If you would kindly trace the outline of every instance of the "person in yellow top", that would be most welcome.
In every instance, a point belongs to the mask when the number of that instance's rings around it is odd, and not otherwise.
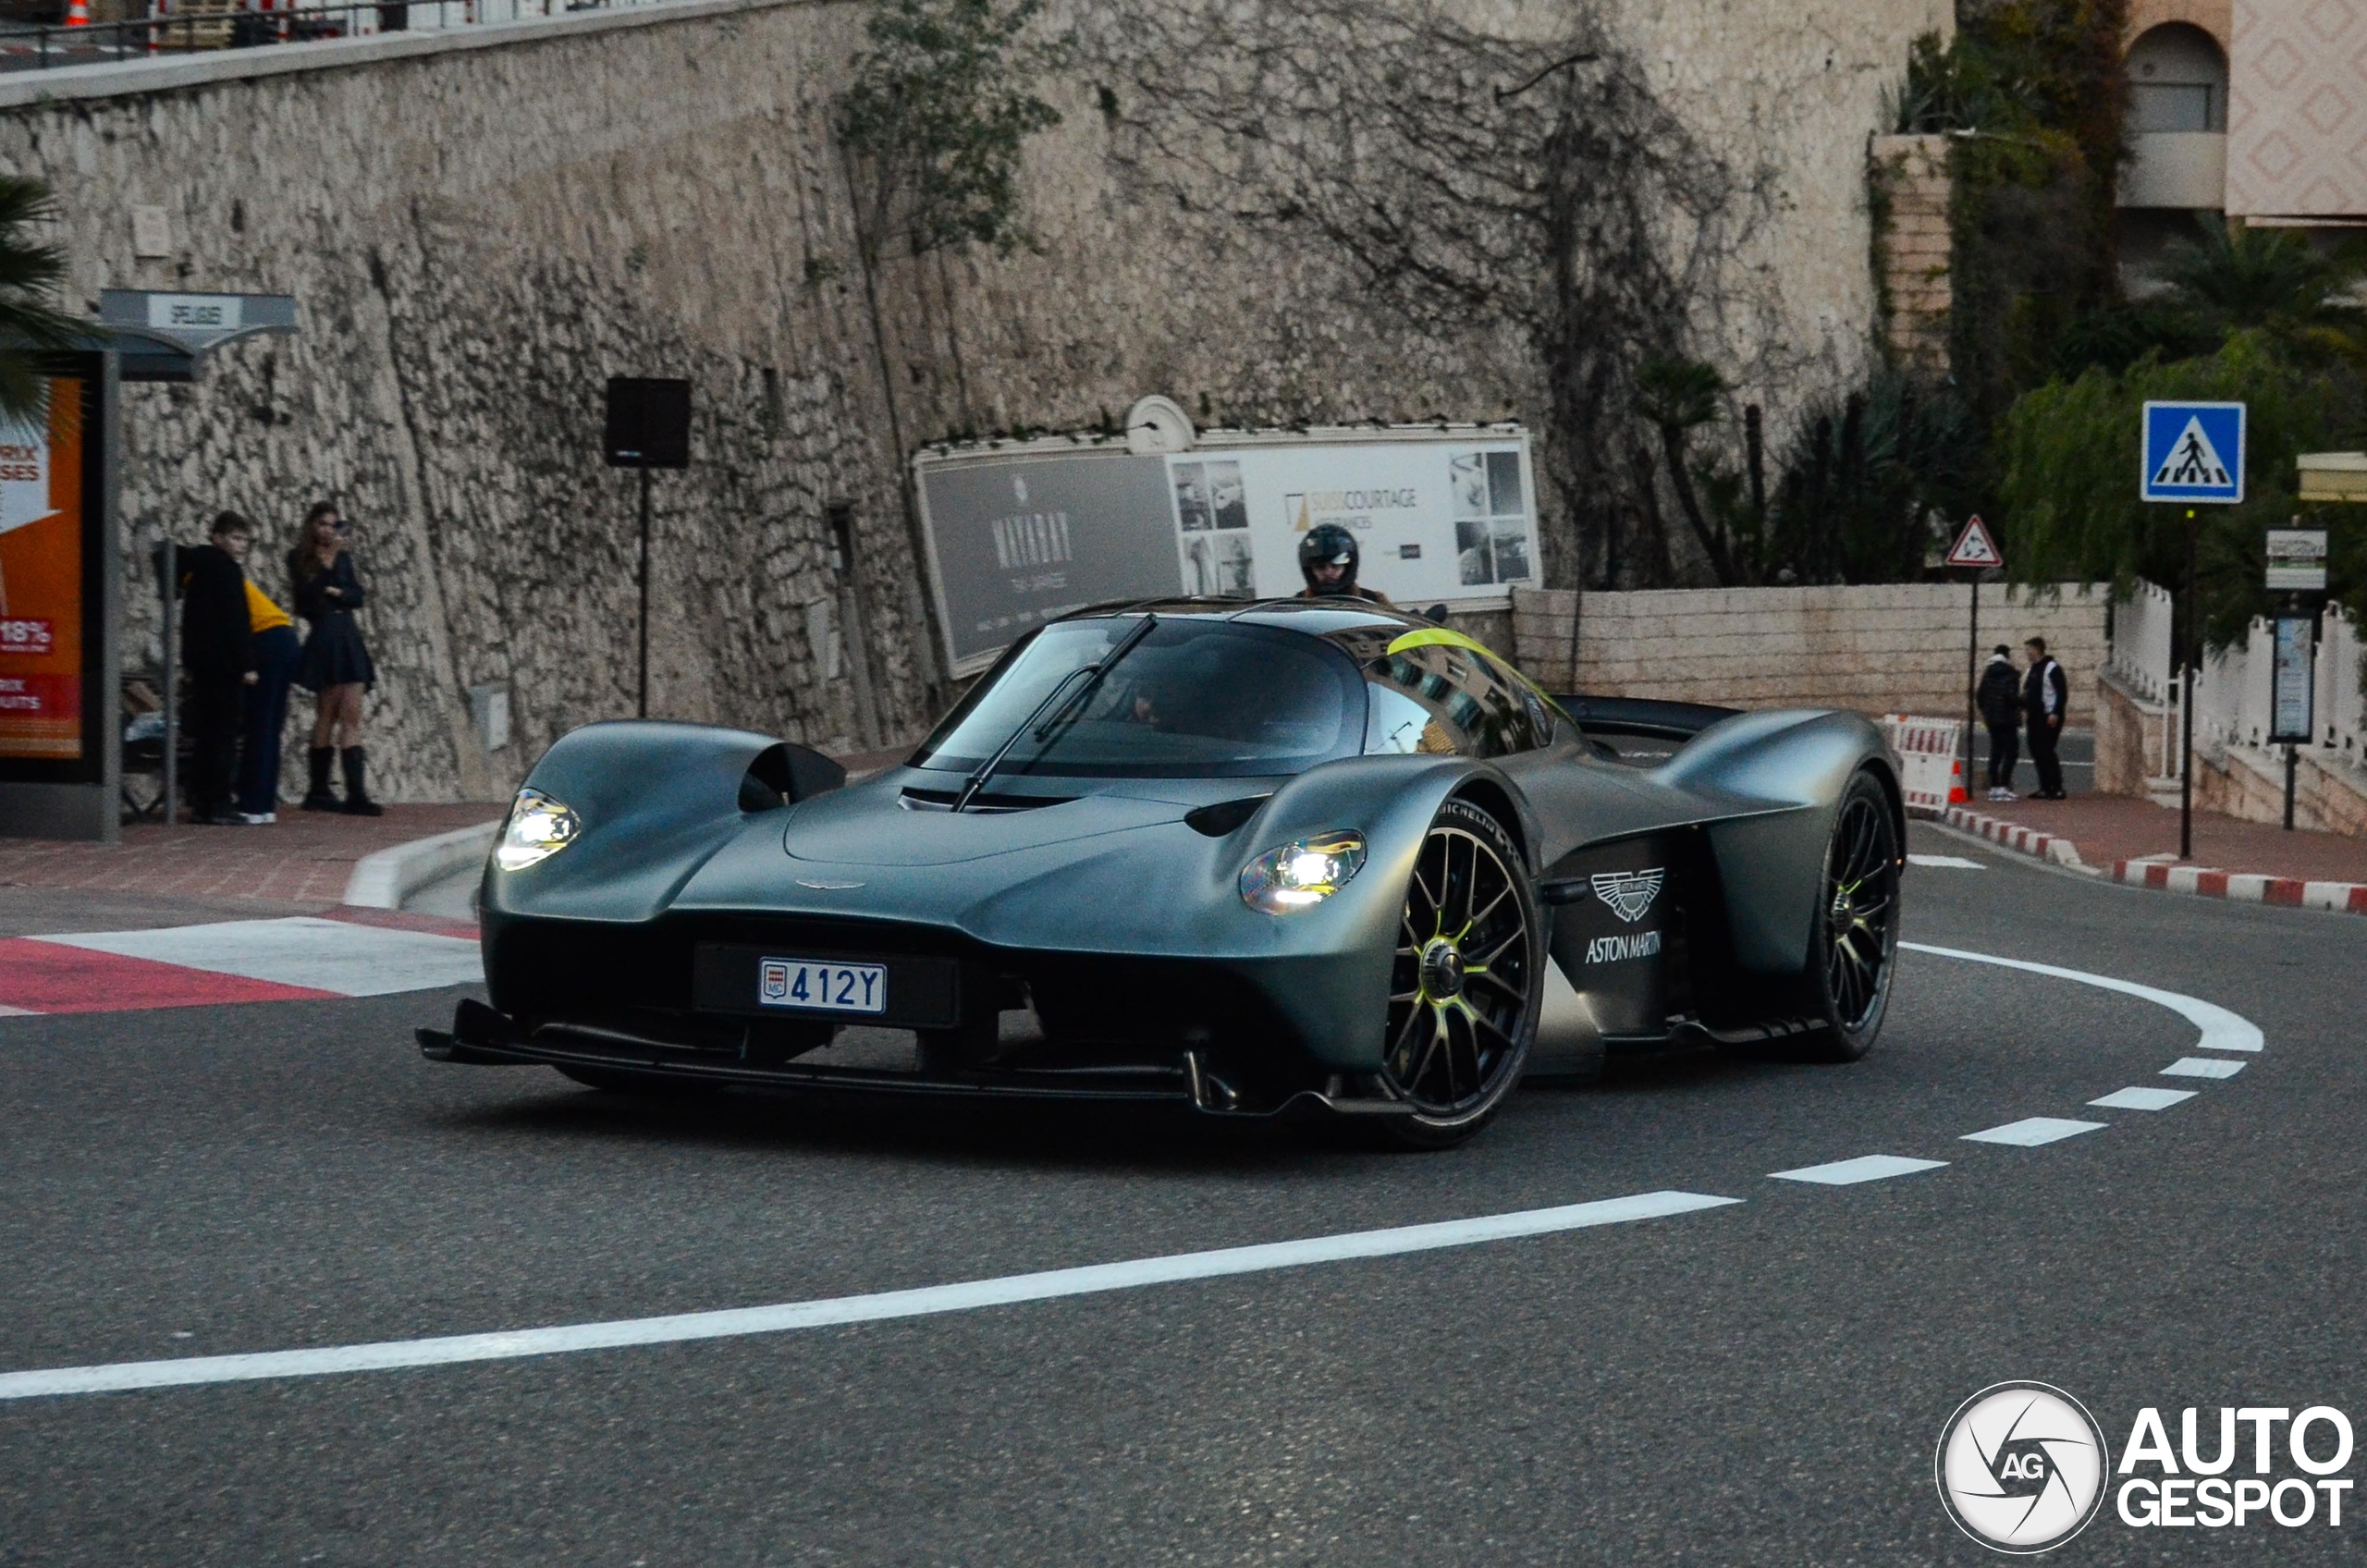
[[[242,746],[237,802],[240,822],[250,826],[274,823],[285,725],[292,681],[301,648],[290,617],[249,577],[244,582],[254,670],[246,688]],[[236,532],[251,544],[253,529],[241,516]],[[245,547],[232,552],[244,565]]]

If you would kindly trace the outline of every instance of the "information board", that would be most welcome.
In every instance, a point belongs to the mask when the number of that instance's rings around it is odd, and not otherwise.
[[[89,385],[80,377],[46,379],[46,410],[29,421],[0,426],[0,778],[73,779],[93,760],[92,716],[97,643],[94,543],[86,525],[85,408]]]
[[[2272,676],[2272,743],[2308,743],[2312,740],[2314,683],[2314,630],[2312,618],[2305,615],[2279,615],[2274,621]]]

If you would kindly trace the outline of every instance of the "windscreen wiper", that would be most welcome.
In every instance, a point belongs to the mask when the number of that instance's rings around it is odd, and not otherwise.
[[[958,814],[969,806],[1023,737],[1032,730],[1040,744],[1072,707],[1086,699],[1106,675],[1154,629],[1157,617],[1148,614],[1098,662],[1070,672],[966,780],[950,811]]]

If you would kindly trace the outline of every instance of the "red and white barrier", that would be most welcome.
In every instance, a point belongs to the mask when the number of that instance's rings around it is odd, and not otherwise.
[[[1937,815],[1968,798],[1961,750],[1962,726],[1956,721],[1902,715],[1884,715],[1880,722],[1891,750],[1899,761],[1904,803],[1908,811]]]

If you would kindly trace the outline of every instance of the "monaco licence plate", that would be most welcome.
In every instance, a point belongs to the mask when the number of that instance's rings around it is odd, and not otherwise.
[[[767,957],[757,964],[757,1001],[762,1007],[878,1014],[886,1009],[886,969],[883,965]]]

